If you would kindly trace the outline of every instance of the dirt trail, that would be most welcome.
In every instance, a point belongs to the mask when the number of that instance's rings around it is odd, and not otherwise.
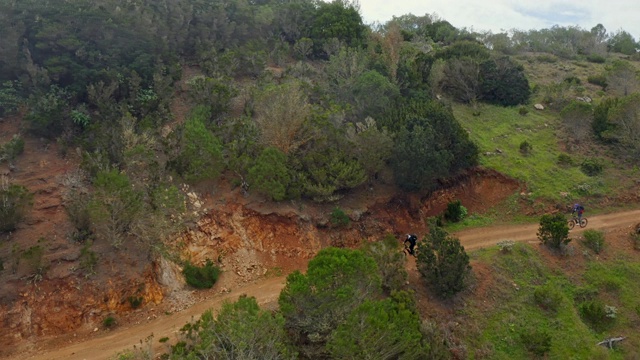
[[[219,295],[174,314],[160,317],[143,324],[118,328],[112,331],[96,333],[95,337],[85,341],[76,343],[62,348],[46,349],[47,345],[42,343],[42,349],[35,349],[13,358],[18,359],[51,360],[61,359],[70,360],[90,360],[110,359],[117,353],[140,345],[140,340],[152,334],[155,335],[151,345],[157,350],[167,345],[160,344],[157,340],[165,336],[170,338],[169,343],[175,342],[177,332],[184,324],[198,316],[207,309],[217,309],[226,300],[233,301],[240,295],[245,294],[256,297],[260,305],[274,305],[285,282],[285,277],[275,277],[263,280],[235,290],[227,294]],[[508,240],[537,243],[537,224],[491,227],[466,230],[453,234],[460,239],[467,250],[471,250],[494,245],[501,240]],[[587,229],[597,229],[602,230],[628,228],[630,229],[640,221],[640,210],[629,211],[589,217],[589,224],[587,228],[572,230],[571,234],[579,233]]]

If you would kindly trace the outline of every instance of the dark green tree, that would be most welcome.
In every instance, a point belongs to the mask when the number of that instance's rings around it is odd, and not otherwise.
[[[285,198],[290,181],[289,171],[287,167],[287,159],[286,155],[276,148],[269,147],[264,149],[257,159],[254,164],[249,170],[248,179],[249,185],[261,193],[266,195],[275,201],[279,201]]]
[[[633,36],[627,32],[623,30],[619,30],[610,37],[608,41],[609,51],[614,52],[621,53],[627,55],[634,55],[640,46],[635,40]]]
[[[297,354],[289,343],[284,328],[284,319],[280,314],[260,309],[255,298],[242,295],[236,302],[223,304],[218,315],[214,318],[211,310],[204,312],[200,319],[183,327],[182,332],[186,340],[184,346],[175,348],[169,359],[257,359],[274,360],[297,359]]]
[[[332,359],[420,359],[427,359],[429,347],[422,342],[422,335],[420,331],[420,320],[410,294],[403,292],[393,294],[391,298],[377,301],[373,300],[366,301],[352,312],[343,324],[334,331],[327,345]]]
[[[445,148],[439,148],[437,142],[438,135],[428,123],[427,124],[410,126],[402,130],[398,133],[391,162],[397,184],[402,188],[410,191],[429,190],[435,188],[437,180],[446,177],[450,175],[449,168],[450,163],[454,161],[454,157],[450,150]]]
[[[610,110],[616,106],[618,102],[618,98],[606,98],[594,107],[593,112],[592,131],[593,129],[594,134],[600,141],[607,142],[614,141],[609,136],[610,132],[614,129],[614,124],[610,123],[608,115]]]
[[[400,94],[398,88],[382,75],[374,70],[370,70],[357,77],[353,86],[354,106],[357,118],[363,119],[369,116],[375,117],[378,114],[393,104]]]
[[[453,115],[450,108],[438,102],[427,102],[413,101],[391,110],[382,117],[381,125],[398,129],[393,150],[391,165],[397,184],[406,190],[412,191],[433,189],[437,185],[436,180],[445,178],[477,164],[478,158],[478,150],[476,145],[470,140],[467,132],[462,128]]]
[[[346,0],[335,0],[331,2],[319,2],[310,31],[310,37],[314,43],[314,54],[317,56],[326,56],[323,48],[324,44],[330,40],[335,38],[344,43],[350,47],[360,47],[364,46],[367,33],[367,28],[363,23],[362,19],[357,9],[354,4]]]
[[[450,298],[465,288],[465,280],[471,270],[469,263],[469,257],[465,251],[459,240],[448,235],[446,231],[432,222],[429,233],[423,241],[418,244],[417,255],[417,266],[420,273],[425,280],[429,287],[431,287],[438,296],[445,298]]]
[[[367,300],[382,295],[381,282],[375,261],[361,251],[336,248],[324,248],[309,262],[306,274],[296,271],[288,276],[285,287],[280,294],[279,301],[280,308],[285,320],[285,327],[294,341],[299,347],[304,355],[309,358],[318,358],[326,354],[325,344],[330,338],[333,331],[359,306]]]
[[[541,217],[539,229],[537,235],[542,244],[554,249],[558,249],[563,245],[567,244],[572,240],[568,237],[569,229],[567,219],[560,212],[555,214],[546,214]]]
[[[500,58],[487,60],[480,64],[480,91],[482,100],[504,106],[513,106],[526,103],[529,99],[531,92],[528,81],[525,75],[523,66],[516,63],[508,57],[502,57]]]
[[[216,179],[221,173],[224,168],[222,153],[223,146],[219,139],[205,126],[206,119],[210,116],[208,110],[198,107],[194,111],[190,118],[185,122],[180,143],[180,151],[178,157],[173,163],[176,169],[187,181],[196,182],[208,179]]]

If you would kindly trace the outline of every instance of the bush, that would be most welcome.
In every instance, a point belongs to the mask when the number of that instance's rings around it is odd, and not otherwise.
[[[95,274],[96,273],[95,268],[97,266],[98,258],[97,254],[94,251],[90,250],[91,243],[89,242],[83,246],[80,252],[80,258],[79,256],[80,263],[79,268],[84,272],[84,276],[87,278]]]
[[[14,160],[18,156],[24,152],[24,140],[20,137],[18,135],[14,135],[12,139],[1,147],[0,148],[0,162],[4,161],[8,161],[10,162]]]
[[[590,62],[595,63],[601,64],[606,62],[606,57],[602,55],[596,54],[589,54],[586,59]]]
[[[109,328],[110,328],[116,325],[116,320],[115,318],[111,316],[106,316],[108,317],[104,318],[102,323],[104,327]]]
[[[595,176],[600,175],[603,171],[604,166],[600,160],[593,158],[589,158],[591,159],[585,159],[582,163],[580,167],[581,171],[585,174],[589,176]]]
[[[417,267],[419,271],[430,287],[432,287],[436,294],[444,298],[449,298],[465,288],[465,280],[471,269],[469,262],[469,257],[458,239],[449,236],[446,231],[432,223],[430,226],[430,231],[426,238],[424,243],[418,245]]]
[[[9,115],[16,112],[18,109],[22,100],[19,95],[20,83],[16,81],[5,81],[0,87],[0,119],[4,116]]]
[[[504,240],[497,243],[497,245],[498,247],[502,253],[510,253],[515,245],[515,241],[511,240]]]
[[[546,353],[550,351],[551,347],[551,335],[545,330],[535,328],[531,328],[521,334],[520,336],[523,344],[527,350],[537,356],[542,356]]]
[[[529,111],[525,106],[521,106],[518,111],[520,115],[524,116],[528,114],[529,112]]]
[[[464,219],[468,212],[466,208],[461,205],[461,200],[457,200],[449,203],[448,204],[444,214],[444,218],[448,221],[453,222],[458,222]]]
[[[216,282],[218,278],[220,273],[220,269],[213,264],[208,258],[204,266],[200,267],[187,262],[184,267],[182,271],[186,281],[189,285],[198,289],[211,288]]]
[[[141,296],[129,296],[128,299],[127,299],[132,309],[136,309],[140,307],[142,304],[144,300],[145,299]]]
[[[25,214],[29,205],[31,204],[32,196],[24,186],[13,184],[0,184],[0,233],[5,232],[9,232],[15,230],[18,223],[21,221]]]
[[[606,75],[602,74],[600,75],[592,75],[587,78],[588,83],[602,87],[603,89],[607,87],[607,80]]]
[[[568,167],[573,165],[573,158],[568,154],[564,153],[560,153],[558,156],[557,160],[557,164],[564,167]]]
[[[268,147],[262,151],[256,160],[255,164],[249,169],[249,174],[248,178],[250,185],[260,192],[266,195],[274,201],[284,200],[290,181],[289,171],[286,165],[287,157],[283,152],[276,148],[272,147]]]
[[[583,232],[584,239],[582,243],[597,254],[601,252],[604,246],[605,240],[604,234],[602,231],[594,230],[585,230],[584,234]]]
[[[548,54],[542,54],[537,56],[536,55],[536,60],[541,63],[556,63],[558,60],[558,58],[552,55]]]
[[[520,143],[519,150],[521,154],[525,155],[529,155],[531,152],[533,147],[528,141],[524,140],[524,141]]]
[[[387,294],[391,294],[393,291],[402,289],[405,285],[408,275],[405,269],[405,264],[406,260],[405,255],[398,250],[399,244],[398,240],[391,234],[387,234],[382,240],[373,242],[365,242],[362,247],[364,252],[375,260],[382,280],[382,286]]]
[[[534,291],[534,301],[541,307],[547,310],[553,311],[557,311],[558,307],[562,302],[563,297],[561,292],[555,287],[549,284],[545,284],[547,285],[537,287]]]
[[[579,85],[581,84],[581,80],[578,77],[574,76],[566,76],[563,81],[566,83],[574,85]]]
[[[541,242],[550,248],[559,249],[562,245],[566,245],[572,240],[568,238],[569,230],[567,220],[564,215],[559,213],[555,214],[546,214],[541,217],[539,231],[538,229],[537,235]]]
[[[582,318],[592,326],[595,330],[603,330],[609,327],[615,321],[617,310],[615,307],[607,306],[599,299],[595,299],[587,300],[579,305],[579,311]]]
[[[349,225],[350,224],[350,220],[349,218],[343,210],[337,207],[332,210],[331,214],[330,219],[331,224],[336,227],[345,227]]]

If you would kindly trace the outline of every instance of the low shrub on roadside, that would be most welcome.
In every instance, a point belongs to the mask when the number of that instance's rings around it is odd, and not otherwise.
[[[602,231],[588,229],[583,233],[584,239],[582,242],[585,246],[592,250],[597,254],[601,252],[603,248],[605,243],[605,239],[604,234]]]
[[[186,282],[191,286],[198,289],[212,288],[217,281],[220,273],[220,269],[214,265],[211,260],[207,260],[204,266],[197,266],[187,262],[184,266],[182,272],[185,277]]]

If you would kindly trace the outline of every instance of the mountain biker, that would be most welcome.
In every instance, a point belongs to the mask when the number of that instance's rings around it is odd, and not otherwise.
[[[573,216],[577,213],[578,220],[578,224],[580,224],[582,217],[582,215],[585,209],[581,204],[576,203],[573,207],[572,216]]]
[[[416,245],[418,237],[414,234],[407,234],[406,242],[407,241],[409,241],[410,245],[408,250],[411,255],[414,255],[414,249]]]

